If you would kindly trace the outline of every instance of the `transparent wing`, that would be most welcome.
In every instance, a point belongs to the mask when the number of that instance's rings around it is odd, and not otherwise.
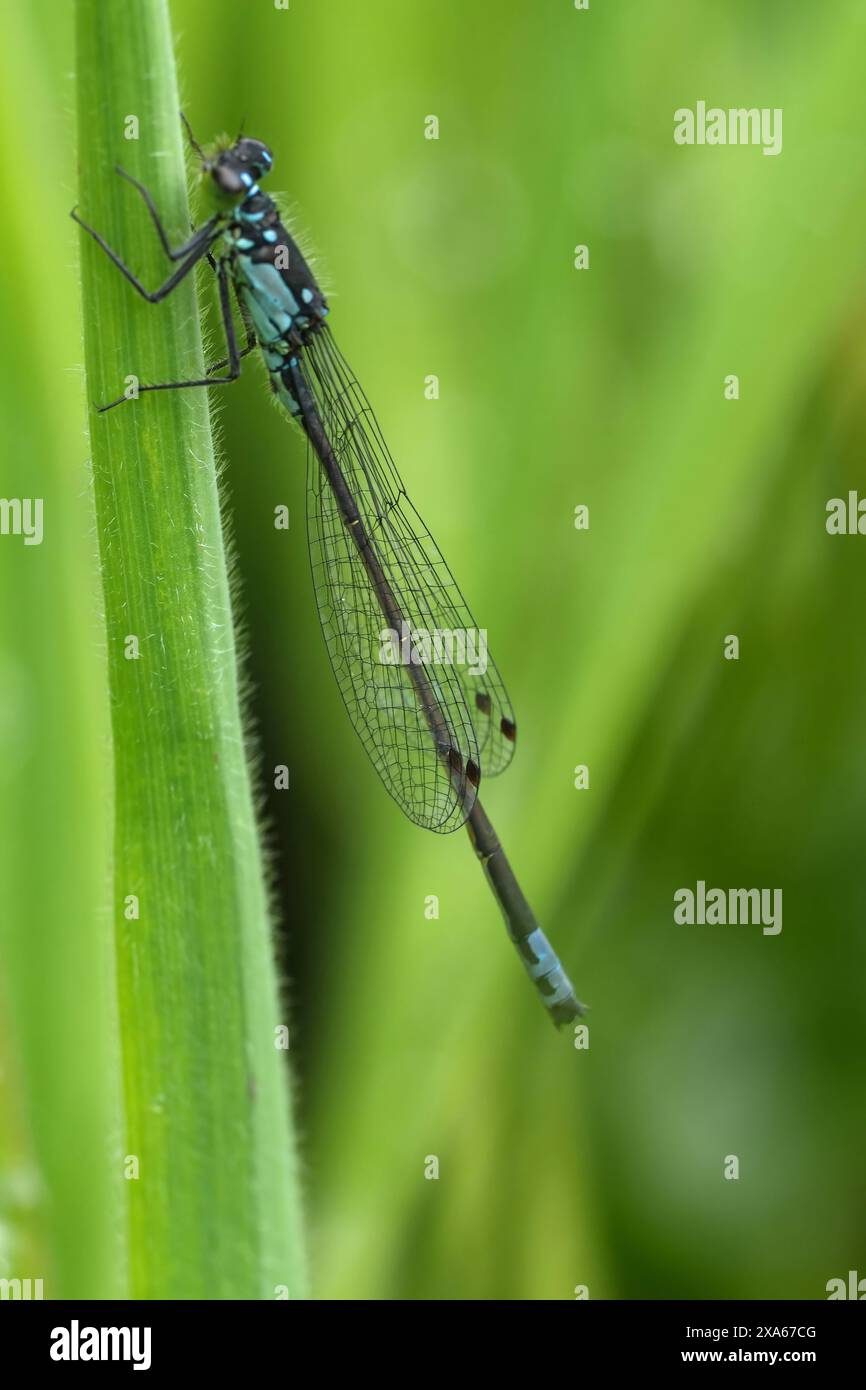
[[[326,328],[303,351],[303,372],[370,547],[365,560],[315,452],[309,450],[307,504],[308,541],[317,604],[331,663],[353,724],[385,785],[409,818],[427,828],[447,832],[461,825],[472,808],[480,776],[497,774],[511,759],[515,735],[514,715],[499,674],[486,649],[486,635],[480,632],[436,544],[408,498],[368,402]]]

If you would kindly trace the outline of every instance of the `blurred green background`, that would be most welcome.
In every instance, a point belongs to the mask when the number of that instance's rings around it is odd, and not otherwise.
[[[184,106],[200,139],[240,125],[275,150],[274,188],[286,190],[331,298],[333,330],[371,397],[404,478],[488,635],[519,715],[518,758],[484,799],[527,893],[591,1011],[589,1050],[555,1035],[520,971],[463,833],[443,839],[412,828],[384,793],[346,719],[318,631],[303,534],[305,445],[270,404],[258,363],[216,401],[235,550],[284,978],[294,1021],[292,1040],[315,1294],[343,1298],[570,1298],[581,1283],[596,1297],[823,1297],[827,1280],[865,1266],[863,825],[866,814],[864,539],[825,534],[825,502],[863,485],[866,438],[866,92],[861,75],[866,22],[857,0],[590,2],[500,0],[290,0],[173,0]],[[39,0],[5,8],[0,113],[8,195],[2,221],[2,497],[44,497],[44,544],[0,535],[0,1268],[44,1273],[61,1296],[109,1296],[121,1286],[111,1163],[118,1133],[108,940],[110,752],[81,366],[76,239],[66,214],[76,197],[71,7]],[[674,145],[673,111],[696,104],[784,108],[784,152]],[[673,892],[700,879],[712,886],[783,888],[784,928],[675,926]],[[269,792],[277,763],[290,765],[291,791]],[[291,507],[290,532],[272,529],[277,504]],[[740,636],[740,661],[722,659],[727,633]],[[590,530],[573,529],[576,504],[590,506]],[[590,270],[574,270],[575,245],[590,246]],[[589,765],[590,789],[574,790],[575,765]],[[740,1157],[739,1181],[722,1177],[727,1154]],[[728,373],[740,376],[740,400],[723,398]],[[439,141],[424,139],[426,116],[439,117]],[[427,375],[440,377],[440,399],[424,398]],[[424,917],[427,895],[440,896],[439,920]],[[441,1177],[425,1180],[425,1156],[436,1154]]]

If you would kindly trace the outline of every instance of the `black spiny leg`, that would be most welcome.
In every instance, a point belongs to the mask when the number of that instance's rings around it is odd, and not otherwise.
[[[229,372],[223,377],[209,377],[184,381],[144,385],[138,386],[138,394],[151,391],[174,390],[227,384],[236,380],[240,374],[240,354],[238,350],[232,315],[228,281],[224,262],[218,262],[217,267],[221,315],[227,343]],[[100,414],[135,398],[124,395],[116,400],[97,408]],[[180,269],[184,274],[189,267],[188,262]]]
[[[74,208],[70,215],[98,244],[139,294],[150,303],[159,303],[170,294],[207,252],[210,242],[214,237],[213,219],[196,232],[187,245],[189,256],[156,291],[149,292],[119,256],[96,231],[83,221]]]
[[[115,171],[134,187],[139,193],[144,201],[166,255],[173,261],[180,260],[190,252],[198,243],[202,233],[206,230],[213,230],[218,219],[214,216],[188,239],[186,243],[175,249],[171,247],[168,236],[148,189],[118,164]]]
[[[247,334],[246,345],[239,355],[239,359],[246,357],[257,347],[257,340],[254,329],[250,326],[245,308],[239,293],[236,282],[233,282],[235,297],[241,319]],[[210,365],[207,369],[208,375],[229,365],[229,359],[226,358]],[[213,269],[217,270],[216,262],[209,253],[207,258]]]
[[[257,343],[254,332],[249,329],[246,346],[238,353],[238,361],[242,360],[255,350]],[[206,370],[208,375],[218,371],[230,364],[230,359],[225,358],[208,366]]]

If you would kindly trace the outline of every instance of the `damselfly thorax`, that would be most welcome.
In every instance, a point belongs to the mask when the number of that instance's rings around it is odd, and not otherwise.
[[[231,273],[265,359],[274,392],[294,416],[300,414],[300,406],[292,387],[290,364],[293,353],[307,345],[324,322],[328,312],[327,304],[307,262],[294,239],[283,224],[275,202],[254,185],[236,209],[223,234],[223,249],[231,264]]]

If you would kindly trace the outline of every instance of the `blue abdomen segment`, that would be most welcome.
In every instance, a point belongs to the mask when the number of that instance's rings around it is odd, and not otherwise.
[[[557,1025],[569,1022],[583,1014],[584,1010],[577,998],[573,987],[556,953],[541,929],[537,927],[530,935],[514,942],[525,968],[543,1002]]]

